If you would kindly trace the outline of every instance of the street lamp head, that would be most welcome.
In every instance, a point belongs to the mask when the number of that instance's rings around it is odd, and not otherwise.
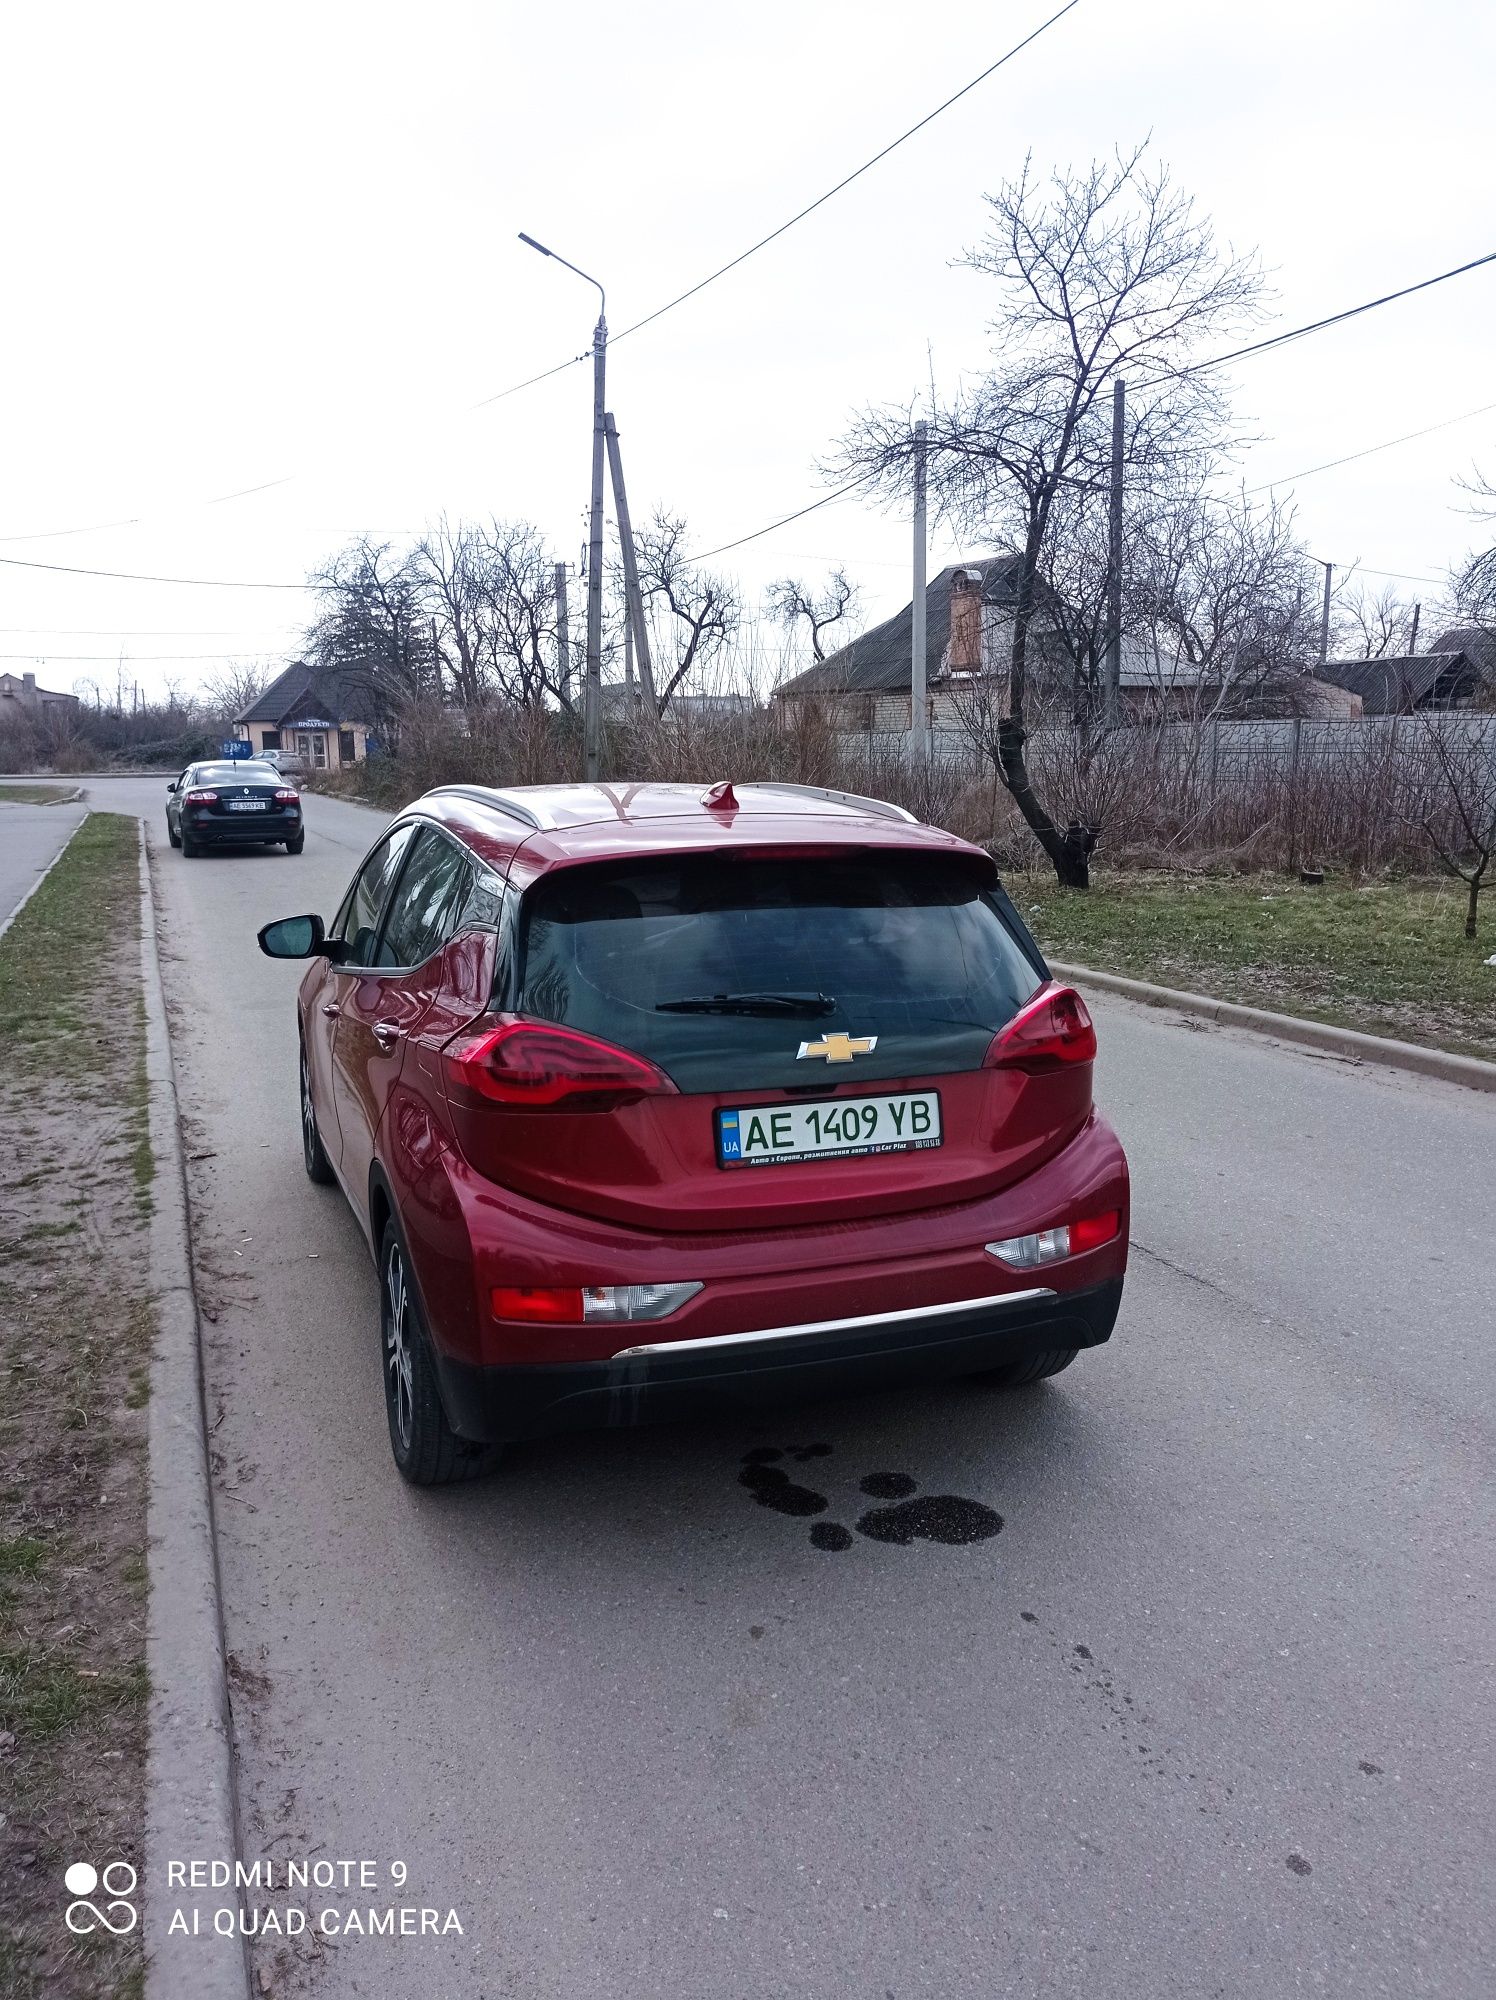
[[[555,254],[535,239],[524,232],[519,232],[519,240],[547,257],[551,257]]]

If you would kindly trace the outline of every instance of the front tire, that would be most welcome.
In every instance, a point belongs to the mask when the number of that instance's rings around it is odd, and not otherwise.
[[[305,1167],[308,1177],[318,1185],[331,1185],[335,1178],[333,1168],[322,1144],[310,1087],[309,1066],[304,1041],[300,1044],[299,1071],[301,1124]]]
[[[441,1401],[428,1338],[402,1238],[393,1219],[385,1227],[381,1250],[381,1359],[390,1442],[398,1472],[412,1486],[433,1486],[463,1482],[484,1474],[496,1463],[496,1450],[459,1437],[449,1426]]]
[[[972,1378],[993,1386],[1007,1388],[1031,1385],[1060,1373],[1071,1365],[1079,1350],[1071,1348],[1047,1350],[999,1368],[982,1371]]]

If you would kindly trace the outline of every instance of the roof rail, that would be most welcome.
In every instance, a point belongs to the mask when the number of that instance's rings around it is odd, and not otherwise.
[[[426,796],[457,796],[497,809],[536,830],[553,830],[557,823],[544,809],[501,789],[469,784],[449,784],[432,788]]]
[[[747,781],[740,789],[761,790],[816,798],[863,810],[875,816],[893,819],[913,824],[919,824],[916,815],[893,803],[828,787],[784,781]]]

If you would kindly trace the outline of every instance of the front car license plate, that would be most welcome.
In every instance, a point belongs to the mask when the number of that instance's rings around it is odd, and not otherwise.
[[[232,800],[228,802],[229,810],[236,812],[255,812],[267,810],[267,803],[261,800],[245,799],[243,800]]]
[[[761,1166],[830,1157],[849,1157],[939,1148],[943,1138],[939,1093],[921,1092],[790,1105],[782,1104],[722,1108],[715,1113],[718,1161],[723,1168]]]

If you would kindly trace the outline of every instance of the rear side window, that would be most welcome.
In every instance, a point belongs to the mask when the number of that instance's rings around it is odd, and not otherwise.
[[[523,1013],[573,1026],[647,1055],[684,1089],[825,1088],[834,1083],[935,1075],[980,1067],[993,1033],[1007,1023],[1041,981],[976,871],[946,859],[886,852],[834,858],[742,859],[720,854],[636,866],[568,869],[541,881],[523,903],[518,1005]],[[790,995],[806,1012],[722,1013],[677,1010],[680,1001],[767,994]],[[843,1067],[798,1052],[833,1032],[877,1040],[875,1049]]]
[[[413,967],[421,965],[446,943],[455,931],[472,886],[473,870],[469,857],[458,844],[429,828],[423,829],[401,875],[374,962],[383,967]]]

